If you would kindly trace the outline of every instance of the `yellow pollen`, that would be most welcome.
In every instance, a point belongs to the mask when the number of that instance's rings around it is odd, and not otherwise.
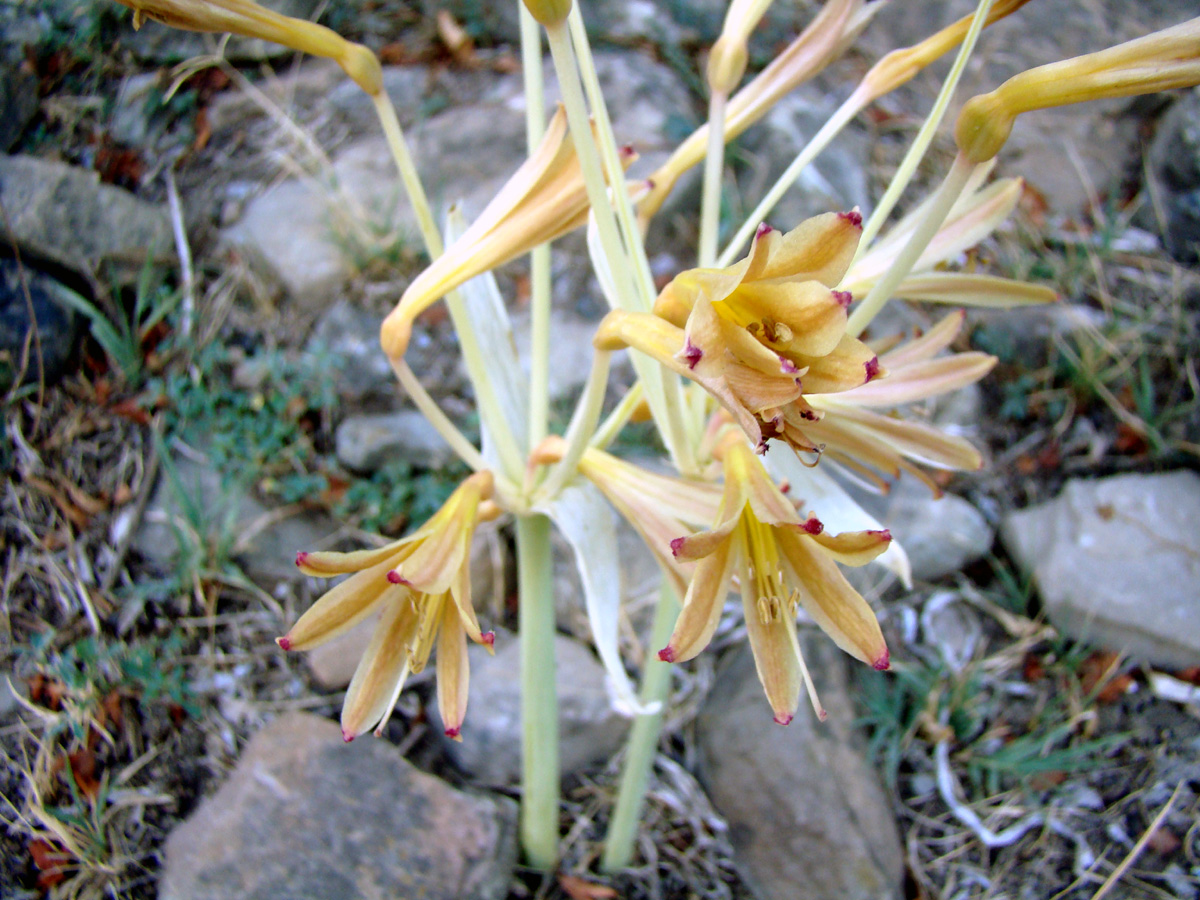
[[[757,520],[748,508],[742,515],[740,525],[743,534],[750,571],[753,577],[757,611],[763,624],[780,620],[786,611],[794,611],[797,598],[785,588],[776,544],[768,526]]]

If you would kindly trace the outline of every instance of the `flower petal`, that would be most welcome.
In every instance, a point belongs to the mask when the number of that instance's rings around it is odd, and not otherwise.
[[[305,650],[314,648],[349,630],[371,614],[389,590],[405,592],[389,583],[386,576],[391,567],[390,559],[370,567],[337,584],[318,599],[299,619],[279,642],[281,647],[288,650]]]
[[[358,665],[344,700],[341,718],[343,735],[348,741],[370,729],[387,714],[399,693],[408,671],[409,645],[417,625],[417,613],[407,592],[397,592],[390,596],[369,644]]]
[[[667,662],[683,662],[699,654],[709,643],[720,619],[726,597],[729,591],[736,557],[733,547],[734,540],[725,540],[716,545],[710,553],[698,562],[681,611],[667,646],[658,652],[659,658]]]
[[[467,708],[469,684],[469,664],[466,635],[459,621],[457,612],[452,604],[444,604],[437,648],[437,694],[439,710],[446,736],[461,742],[460,732]]]

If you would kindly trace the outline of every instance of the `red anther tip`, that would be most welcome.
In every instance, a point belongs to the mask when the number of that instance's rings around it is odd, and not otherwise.
[[[621,146],[620,151],[622,155],[627,156],[634,155],[636,152],[632,144],[626,144]]]
[[[817,711],[817,714],[819,721],[823,722],[827,720],[828,713],[823,707]]]
[[[760,238],[775,230],[771,225],[765,222],[761,222],[756,231],[756,238]]]
[[[800,529],[811,535],[821,534],[824,529],[824,525],[819,519],[814,516],[810,516],[805,522],[801,523]]]
[[[291,649],[292,643],[289,637],[285,636],[276,638],[276,643],[282,650],[287,651]]]
[[[387,571],[386,577],[389,583],[394,584],[405,584],[407,583],[400,573],[394,570]]]
[[[783,715],[776,715],[773,719],[776,724],[783,726],[787,726],[793,720],[794,716],[791,714],[785,714]]]
[[[448,728],[444,731],[445,736],[453,739],[460,737],[460,728],[454,727]]]
[[[309,554],[305,551],[296,552],[295,563],[299,567],[305,566]]]
[[[655,180],[651,178],[646,178],[645,182],[648,189],[653,190],[656,185]]]
[[[782,374],[793,374],[799,371],[797,367],[789,358],[780,355],[779,358],[781,369]]]
[[[483,632],[481,636],[483,644],[490,647],[494,646],[495,640],[495,635],[494,631]]]
[[[342,730],[342,738],[345,743],[350,743],[355,739],[356,735],[344,727]]]
[[[833,290],[832,294],[834,298],[844,309],[849,307],[853,300],[853,294],[848,291]]]
[[[877,357],[874,357],[864,364],[866,375],[866,381],[870,381],[879,375],[881,367]]]
[[[659,651],[657,655],[660,660],[664,662],[671,663],[675,662],[676,654],[674,648],[669,645],[668,646]]]
[[[694,345],[689,338],[687,341],[684,353],[684,357],[689,367],[693,370],[703,356],[703,351]]]
[[[893,539],[889,529],[885,529],[881,530],[871,530],[867,533],[878,536],[881,540],[890,541]]]
[[[778,488],[782,494],[786,495],[791,492],[791,487],[790,482],[786,479],[785,479],[779,483]]]
[[[873,662],[873,668],[878,671],[887,671],[890,667],[890,656],[889,652],[886,648],[882,655]]]
[[[671,540],[670,545],[673,557],[677,558],[682,550],[686,539],[685,537],[679,537]]]
[[[856,210],[853,210],[839,213],[839,217],[849,222],[854,227],[862,229],[862,215]]]

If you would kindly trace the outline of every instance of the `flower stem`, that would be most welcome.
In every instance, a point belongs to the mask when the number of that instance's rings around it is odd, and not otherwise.
[[[487,464],[480,453],[466,438],[440,408],[429,394],[403,358],[389,358],[390,363],[399,381],[421,413],[425,416],[446,441],[454,452],[475,472],[488,468]]]
[[[856,338],[884,306],[894,291],[911,271],[957,201],[976,167],[960,151],[945,180],[932,199],[925,214],[888,270],[873,286],[848,319],[846,334]]]
[[[703,268],[711,268],[716,260],[719,230],[721,189],[724,158],[725,108],[728,97],[726,92],[712,91],[709,108],[707,149],[703,173],[703,184],[699,242],[698,265]]]
[[[567,450],[553,473],[547,481],[544,488],[545,496],[551,499],[558,495],[573,475],[596,430],[604,399],[610,366],[611,352],[596,349],[588,379],[565,436]]]
[[[859,259],[868,248],[914,175],[948,109],[949,105],[969,58],[973,51],[990,11],[992,0],[980,0],[970,27],[952,67],[939,93],[934,105],[879,202],[864,227],[855,257]]]
[[[541,245],[533,249],[530,259],[531,302],[528,446],[535,447],[548,433],[550,317],[552,298],[550,245]],[[526,126],[528,151],[532,154],[540,143],[545,129],[545,106],[540,27],[523,3],[519,4],[522,68],[526,102]]]
[[[443,251],[443,244],[432,214],[430,205],[400,125],[393,105],[386,91],[382,90],[371,97],[387,142],[415,215],[430,258],[435,260]]]
[[[553,561],[550,544],[550,519],[540,515],[517,517],[520,652],[523,754],[522,797],[520,820],[521,841],[529,864],[541,870],[551,870],[557,862],[559,833],[558,820],[559,791],[558,722],[555,663],[555,617],[553,587]]]
[[[670,666],[652,653],[648,656],[639,699],[643,705],[658,704],[657,712],[637,717],[632,726],[616,803],[609,825],[601,862],[602,871],[610,873],[626,868],[630,863],[653,760],[656,754],[664,716],[663,707],[670,685]],[[652,629],[651,649],[667,644],[679,609],[679,603],[671,586],[663,580]]]

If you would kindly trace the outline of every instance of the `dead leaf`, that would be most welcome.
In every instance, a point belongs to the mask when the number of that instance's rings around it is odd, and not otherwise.
[[[37,886],[45,891],[64,880],[66,876],[66,870],[73,862],[72,855],[56,844],[39,839],[29,842],[28,849],[35,866],[39,871]]]
[[[478,63],[473,42],[466,30],[456,21],[448,10],[442,9],[437,12],[436,19],[439,38],[459,65],[469,68],[477,67]]]
[[[1083,661],[1079,673],[1082,688],[1087,695],[1094,696],[1098,703],[1109,704],[1117,702],[1128,690],[1133,681],[1132,676],[1120,672],[1119,667],[1121,660],[1120,654],[1113,651],[1097,651]]]
[[[613,900],[618,897],[616,890],[608,886],[590,882],[576,876],[560,874],[558,880],[560,886],[569,896],[573,900]]]

